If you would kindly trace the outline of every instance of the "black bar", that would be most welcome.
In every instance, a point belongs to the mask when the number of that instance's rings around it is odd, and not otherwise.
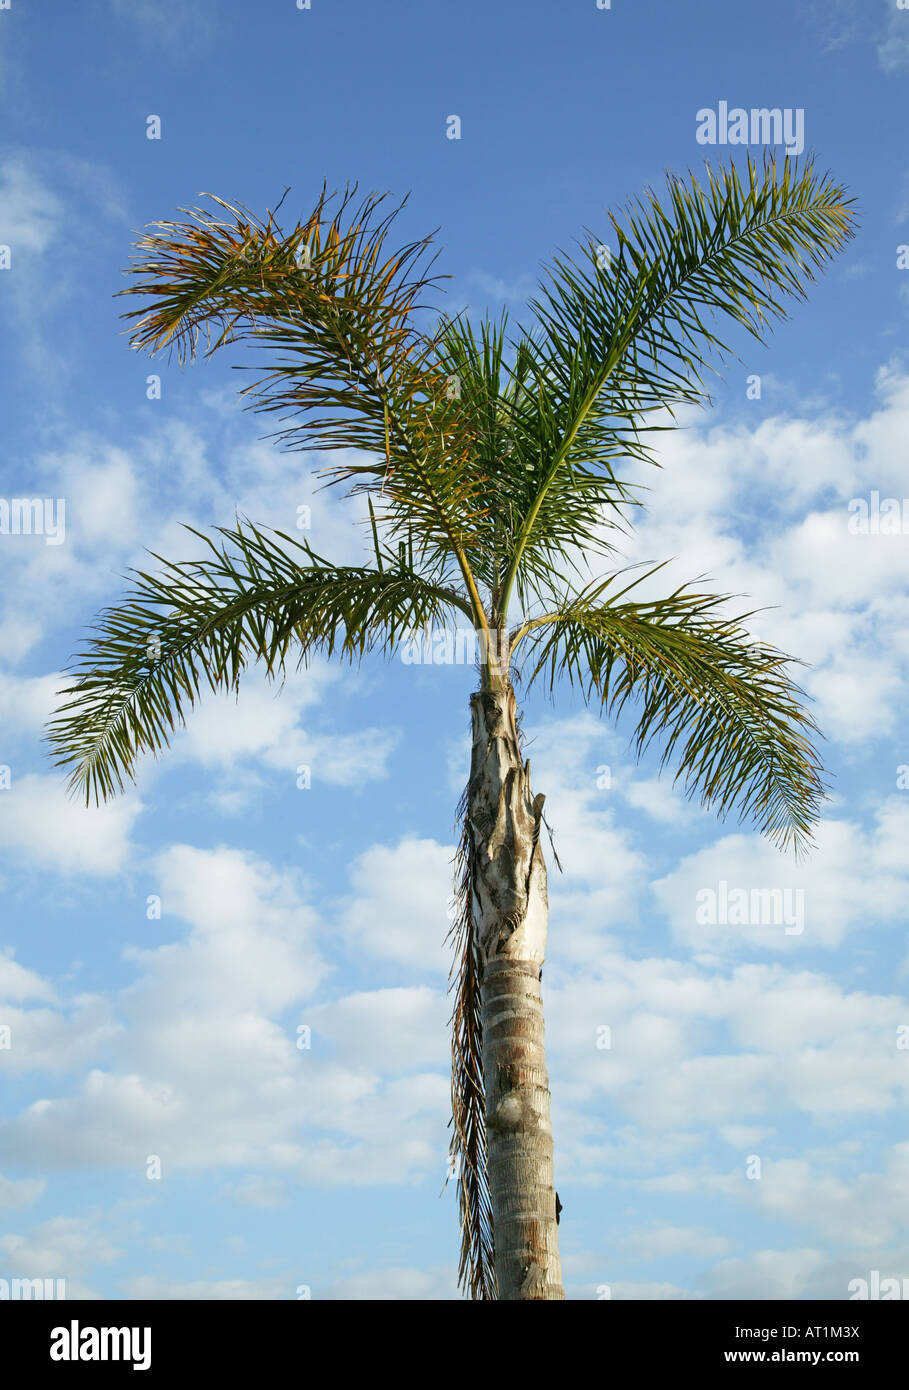
[[[414,1364],[413,1356],[423,1345],[421,1380],[434,1373],[425,1342],[435,1324],[443,1337],[476,1333],[484,1338],[510,1326],[510,1317],[542,1319],[557,1335],[551,1350],[571,1368],[586,1343],[605,1379],[611,1369],[622,1374],[668,1370],[679,1376],[697,1376],[702,1370],[773,1375],[782,1365],[823,1372],[836,1367],[860,1374],[900,1366],[908,1329],[905,1306],[897,1301],[599,1301],[582,1312],[583,1300],[511,1313],[455,1302],[408,1304],[399,1311],[392,1302],[322,1301],[315,1299],[283,1302],[41,1301],[0,1301],[0,1356],[8,1373],[11,1360],[19,1374],[49,1370],[51,1380],[128,1374],[144,1385],[146,1376],[183,1370],[223,1373],[237,1384],[246,1372],[281,1367],[305,1377],[329,1359],[348,1376],[358,1365],[381,1378]],[[142,1335],[105,1338],[120,1360],[53,1360],[50,1350],[101,1352],[100,1329],[135,1329]],[[133,1369],[132,1355],[141,1361],[147,1351],[151,1360],[147,1370]]]

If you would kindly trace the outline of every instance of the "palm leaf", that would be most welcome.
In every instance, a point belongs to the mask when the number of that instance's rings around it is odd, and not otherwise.
[[[727,597],[679,589],[663,600],[632,602],[626,595],[652,572],[618,589],[623,577],[615,574],[566,601],[559,610],[524,623],[513,635],[514,646],[527,640],[528,684],[547,672],[551,688],[558,679],[568,679],[616,719],[627,706],[634,709],[633,747],[639,757],[655,738],[662,744],[662,765],[671,764],[688,792],[725,817],[729,812],[755,819],[761,831],[780,846],[804,850],[825,795],[821,766],[811,740],[818,728],[803,706],[804,693],[788,674],[792,659],[773,647],[750,639],[744,624],[752,614],[729,617],[722,612]]]
[[[305,545],[277,532],[274,538],[251,525],[219,530],[220,542],[194,531],[209,552],[199,561],[176,563],[163,562],[159,573],[133,572],[133,592],[100,615],[89,639],[69,669],[75,681],[59,693],[65,697],[47,731],[59,765],[70,773],[70,788],[99,803],[123,789],[142,753],[160,753],[205,690],[235,690],[249,664],[260,662],[271,679],[283,675],[289,654],[295,651],[298,667],[318,652],[353,662],[372,650],[391,651],[402,636],[427,623],[444,621],[454,611],[471,612],[462,598],[410,569],[405,556],[388,555],[382,568],[334,566]]]
[[[780,172],[770,156],[760,171],[749,159],[744,180],[735,167],[718,171],[708,168],[704,187],[694,178],[668,177],[668,208],[664,208],[653,193],[629,205],[624,219],[609,216],[616,252],[607,260],[599,254],[603,241],[590,234],[576,257],[557,255],[532,305],[537,325],[529,337],[538,378],[550,387],[541,400],[548,414],[550,447],[542,462],[537,489],[510,554],[503,587],[506,604],[516,582],[522,594],[535,546],[545,542],[545,501],[560,472],[591,453],[585,429],[597,421],[608,439],[610,426],[625,432],[653,408],[705,400],[710,360],[731,351],[715,325],[722,317],[760,340],[770,323],[785,316],[786,298],[803,298],[816,273],[854,235],[852,203],[829,175],[819,175],[810,161],[801,169],[788,159]]]
[[[483,1065],[479,964],[471,904],[471,835],[467,813],[466,790],[458,807],[460,832],[456,863],[456,915],[450,934],[454,955],[450,986],[455,1001],[450,1021],[452,1046],[451,1091],[452,1108],[450,1153],[451,1171],[456,1174],[460,1219],[461,1243],[458,1274],[458,1285],[478,1301],[494,1300],[498,1294],[494,1263],[494,1227],[487,1175],[486,1120],[486,1098]]]

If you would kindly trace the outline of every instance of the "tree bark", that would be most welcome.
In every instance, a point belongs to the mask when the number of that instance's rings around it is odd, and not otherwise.
[[[471,902],[479,968],[487,1129],[487,1167],[494,1228],[495,1268],[499,1300],[564,1300],[558,1248],[549,1086],[545,1059],[541,985],[548,921],[548,900],[545,863],[540,842],[543,795],[532,796],[529,765],[521,757],[514,691],[504,680],[471,696],[473,747],[467,811],[471,835]]]

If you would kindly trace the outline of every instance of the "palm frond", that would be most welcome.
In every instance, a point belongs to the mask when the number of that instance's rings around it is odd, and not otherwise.
[[[417,361],[432,342],[416,330],[414,318],[422,297],[441,277],[430,275],[432,235],[386,252],[387,233],[407,201],[384,213],[387,195],[373,194],[357,202],[355,188],[346,191],[330,217],[332,199],[324,190],[311,214],[284,231],[270,212],[264,220],[213,195],[208,195],[217,212],[188,207],[186,222],[161,221],[139,237],[128,273],[137,280],[120,294],[141,297],[148,303],[123,315],[132,325],[131,346],[154,353],[166,346],[182,362],[195,356],[202,340],[208,356],[227,343],[242,343],[289,355],[272,366],[262,380],[247,388],[256,408],[300,413],[312,408],[328,413],[293,427],[291,442],[302,448],[361,447],[382,450],[385,430],[381,382],[394,380],[406,361]]]
[[[430,274],[432,235],[388,251],[388,232],[405,204],[383,211],[386,195],[371,195],[358,203],[351,188],[330,216],[330,199],[324,191],[312,213],[285,232],[271,213],[264,219],[212,195],[217,213],[187,208],[188,221],[158,223],[137,241],[132,284],[122,292],[151,302],[124,315],[135,322],[131,345],[152,352],[168,347],[182,361],[194,356],[203,339],[208,355],[227,344],[243,344],[270,353],[271,367],[243,391],[252,410],[277,413],[284,422],[275,435],[289,449],[355,449],[370,455],[325,470],[331,482],[345,482],[380,499],[387,528],[417,531],[423,557],[432,568],[452,560],[475,604],[477,623],[486,619],[469,559],[471,529],[477,518],[476,488],[465,450],[454,453],[446,439],[448,420],[464,410],[451,395],[438,347],[444,321],[429,335],[415,326],[423,297],[441,278]]]
[[[653,194],[630,204],[623,219],[612,213],[610,256],[601,255],[605,242],[590,234],[576,256],[557,254],[531,306],[537,322],[527,338],[538,379],[547,385],[540,399],[547,416],[550,445],[542,461],[536,491],[510,555],[504,586],[506,600],[516,582],[523,598],[522,570],[532,569],[533,549],[546,541],[546,497],[562,470],[590,458],[590,427],[627,431],[652,409],[705,400],[711,361],[732,351],[716,326],[721,317],[760,340],[772,321],[785,317],[786,298],[803,298],[814,276],[853,236],[853,203],[829,175],[819,175],[810,160],[801,168],[788,159],[781,170],[769,155],[761,171],[749,159],[744,179],[735,167],[707,171],[706,184],[670,175],[665,209]]]
[[[460,829],[456,865],[456,914],[449,936],[454,948],[450,987],[455,999],[450,1021],[452,1046],[450,1171],[456,1175],[461,1237],[458,1277],[459,1286],[475,1300],[495,1300],[498,1294],[494,1263],[494,1228],[487,1174],[486,1121],[486,1100],[483,1067],[479,963],[471,905],[471,834],[467,816],[467,795],[466,790],[457,809]]]
[[[614,575],[566,601],[559,610],[529,621],[514,633],[514,645],[528,641],[527,684],[548,673],[550,687],[564,677],[617,719],[627,705],[635,722],[632,743],[639,757],[655,738],[662,746],[662,765],[671,765],[690,796],[697,796],[724,817],[731,812],[755,821],[762,832],[783,848],[792,845],[798,854],[806,847],[825,795],[821,766],[811,740],[818,728],[804,706],[805,694],[788,673],[793,659],[769,645],[752,640],[744,625],[752,613],[729,618],[721,610],[729,599],[680,588],[663,600],[633,602],[626,595],[654,570],[621,587],[623,575]]]
[[[430,622],[441,622],[454,611],[471,612],[463,598],[411,570],[406,553],[378,558],[377,568],[332,565],[303,543],[281,533],[269,535],[249,524],[217,531],[220,541],[193,531],[207,548],[202,560],[177,563],[161,560],[159,573],[132,572],[134,588],[121,602],[103,611],[68,673],[74,677],[47,731],[58,765],[69,772],[70,788],[99,803],[123,788],[141,754],[163,750],[204,691],[234,691],[249,664],[259,662],[271,679],[284,674],[289,654],[295,650],[299,667],[317,652],[354,662],[369,650],[391,651],[402,636]]]
[[[447,379],[457,384],[458,401],[445,420],[446,443],[453,456],[464,458],[463,476],[470,481],[473,510],[465,544],[472,568],[494,596],[501,592],[505,561],[512,550],[524,519],[537,495],[543,463],[551,449],[547,431],[552,422],[539,407],[547,387],[535,374],[532,356],[524,339],[509,337],[507,315],[494,322],[485,317],[476,327],[463,317],[448,323],[441,338],[438,359]],[[612,554],[611,531],[625,528],[621,507],[635,503],[635,488],[621,481],[613,467],[643,449],[632,438],[593,437],[593,425],[585,440],[596,457],[596,467],[587,467],[577,456],[548,490],[538,518],[538,545],[523,558],[522,581],[526,587],[533,581],[540,592],[563,580],[567,557],[584,549],[605,556]]]

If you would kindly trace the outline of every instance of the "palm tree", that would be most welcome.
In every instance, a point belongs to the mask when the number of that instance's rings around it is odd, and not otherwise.
[[[180,360],[235,342],[270,350],[267,372],[246,388],[252,408],[279,415],[277,439],[290,449],[351,450],[326,475],[368,501],[369,563],[339,566],[299,540],[241,521],[206,538],[201,558],[132,574],[132,592],[102,614],[76,658],[49,736],[73,788],[97,803],[121,791],[143,752],[160,753],[204,691],[234,690],[252,662],[274,678],[319,652],[351,663],[374,650],[389,656],[416,631],[467,623],[479,642],[479,689],[471,696],[472,758],[462,809],[453,991],[452,1160],[457,1171],[462,1237],[459,1282],[474,1298],[563,1299],[541,993],[548,910],[542,807],[523,754],[515,686],[567,680],[610,715],[632,712],[636,753],[656,739],[688,796],[751,821],[782,848],[806,845],[825,793],[809,715],[785,654],[748,636],[746,615],[731,616],[726,597],[685,587],[653,600],[638,587],[655,571],[631,573],[618,563],[617,543],[639,498],[619,465],[655,462],[648,436],[682,404],[705,401],[708,365],[731,350],[718,334],[723,319],[759,337],[853,234],[852,202],[828,174],[767,158],[761,168],[707,170],[704,182],[670,175],[664,204],[651,192],[610,218],[611,246],[587,234],[573,254],[556,254],[529,306],[530,325],[437,315],[422,300],[433,284],[430,236],[389,253],[386,238],[400,207],[387,211],[383,197],[325,196],[290,230],[216,198],[212,210],[184,209],[189,221],[157,223],[139,239],[127,294],[137,295],[133,347],[176,350]]]

